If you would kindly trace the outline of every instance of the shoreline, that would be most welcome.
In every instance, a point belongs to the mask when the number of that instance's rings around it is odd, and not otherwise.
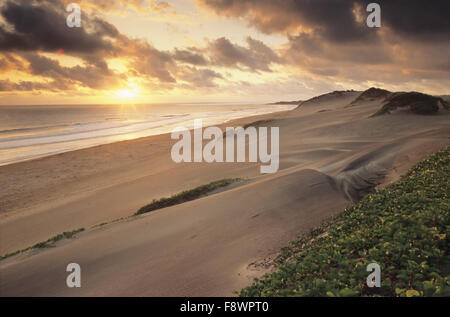
[[[27,145],[18,147],[19,149],[24,148],[24,149],[42,146],[48,146],[60,144],[64,147],[63,148],[52,150],[49,152],[38,154],[31,154],[26,157],[21,157],[2,162],[0,162],[0,167],[30,161],[47,157],[64,153],[86,149],[99,146],[129,141],[168,134],[172,132],[160,131],[161,127],[157,126],[144,133],[146,130],[131,132],[124,132],[115,134],[100,136],[94,136],[86,138],[52,142],[48,143]],[[216,126],[222,127],[226,124],[230,124],[234,122],[242,122],[247,123],[248,120],[254,117],[269,116],[279,113],[290,111],[292,110],[277,109],[275,111],[262,114],[253,114],[231,119],[226,119],[222,122],[208,124],[203,127]],[[191,130],[190,124],[185,124],[200,118],[192,118],[179,124],[182,126],[185,125]],[[65,144],[84,142],[85,140],[86,144],[76,144],[69,149],[63,145]],[[10,148],[0,149],[0,152],[4,151],[6,153],[10,150],[16,149],[16,147],[12,147]],[[135,134],[139,135],[142,133],[148,135],[129,137],[128,136]],[[119,140],[108,140],[116,138]],[[164,118],[160,118],[160,120],[165,120]],[[97,138],[99,142],[95,142]]]
[[[25,163],[67,153],[105,146],[116,144],[124,142],[130,142],[163,136],[170,136],[171,132],[166,133],[159,133],[146,136],[138,137],[130,139],[114,141],[95,145],[77,148],[70,150],[57,152],[34,157],[16,161],[8,163],[0,163],[0,169],[4,167],[22,163]],[[245,117],[228,120],[222,123],[218,124],[204,125],[203,129],[208,128],[206,127],[216,126],[222,129],[228,125],[232,125],[233,127],[242,126],[266,119],[271,119],[273,115],[278,114],[287,113],[295,109],[279,111],[264,114],[254,115]],[[192,132],[193,128],[190,128],[189,131]]]

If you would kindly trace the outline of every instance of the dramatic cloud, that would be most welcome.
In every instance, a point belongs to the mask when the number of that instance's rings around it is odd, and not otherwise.
[[[215,87],[218,85],[213,81],[216,79],[224,79],[222,75],[214,71],[207,69],[201,69],[201,70],[191,67],[183,67],[177,77],[193,86],[192,88],[199,87]]]
[[[133,56],[138,56],[134,60],[130,65],[135,72],[140,75],[144,75],[154,77],[158,79],[163,82],[176,82],[176,79],[171,75],[170,69],[174,70],[177,67],[170,53],[166,52],[160,51],[145,43],[141,43],[141,44],[137,46],[138,52]]]
[[[263,0],[198,0],[199,3],[221,15],[246,18],[250,24],[265,33],[281,33],[306,30],[314,32],[329,40],[338,41],[345,41],[365,39],[371,37],[373,32],[367,32],[367,28],[357,21],[353,12],[354,6],[354,1],[344,0],[315,1],[305,0],[285,0],[281,1]]]
[[[201,7],[212,10],[219,15],[234,18],[245,19],[249,25],[267,34],[284,34],[288,40],[281,50],[282,60],[312,74],[324,77],[333,77],[337,80],[354,82],[363,81],[380,81],[386,83],[396,83],[416,81],[423,75],[422,79],[445,81],[440,83],[443,87],[450,82],[449,66],[450,36],[450,20],[448,16],[450,9],[450,2],[446,0],[427,1],[415,0],[377,1],[381,6],[382,28],[368,28],[366,24],[366,7],[371,1],[341,0],[316,1],[304,0],[197,0]]]
[[[222,37],[210,43],[206,50],[210,54],[211,62],[214,65],[239,68],[248,70],[253,72],[260,71],[270,72],[270,64],[280,62],[279,58],[273,51],[273,50],[260,41],[255,40],[249,37],[246,40],[248,48],[231,43],[228,39]]]
[[[215,71],[182,66],[178,66],[177,62],[200,66],[205,66],[209,63],[200,51],[195,48],[176,49],[172,52],[161,51],[144,41],[130,38],[118,31],[116,27],[95,15],[83,14],[82,28],[67,28],[66,23],[66,14],[62,1],[43,1],[43,3],[18,1],[7,1],[0,9],[1,18],[8,24],[0,26],[0,74],[13,69],[25,71],[34,76],[52,80],[56,89],[73,89],[74,85],[96,89],[112,89],[126,84],[127,76],[142,76],[148,82],[156,80],[162,83],[175,84],[178,80],[174,77],[179,75],[179,80],[193,86],[210,87],[215,85],[212,80],[223,77]],[[72,56],[82,60],[82,64],[71,67],[63,67],[59,61],[40,55],[44,53],[56,53],[63,52],[65,56]],[[5,80],[2,84],[2,91],[9,89],[22,90],[47,89],[48,85],[40,85],[24,82],[15,84]],[[109,68],[107,58],[123,58],[128,70],[123,74],[116,73]],[[123,1],[100,1],[95,4],[101,8],[110,9],[125,5]],[[134,1],[130,4],[138,5],[143,1]],[[158,5],[154,0],[152,6]],[[161,1],[159,5],[165,7]]]
[[[1,16],[8,25],[0,26],[0,53],[3,52],[3,58],[0,57],[0,61],[9,61],[10,66],[15,59],[14,65],[19,66],[15,70],[27,70],[29,74],[52,80],[51,89],[73,89],[75,84],[94,89],[103,89],[109,87],[115,87],[124,82],[124,78],[110,70],[104,58],[118,56],[121,50],[117,45],[123,38],[114,26],[99,18],[86,16],[83,19],[84,28],[67,28],[65,12],[61,6],[59,11],[57,1],[39,6],[32,2],[18,2],[8,1],[0,10]],[[37,53],[55,53],[62,52],[68,56],[74,56],[84,60],[83,64],[72,67],[62,67],[58,61],[40,55]],[[49,89],[49,85],[23,82],[15,85],[3,83],[3,90],[7,87],[18,90],[28,90]]]
[[[11,70],[16,70],[23,71],[25,68],[22,61],[20,60],[12,54],[8,53],[4,53],[6,54],[0,55],[0,74]]]
[[[280,57],[269,47],[262,42],[249,37],[246,38],[247,47],[233,43],[225,37],[222,37],[209,42],[206,47],[193,47],[183,50],[176,49],[173,55],[173,59],[186,63],[199,66],[234,68],[245,71],[254,72],[271,72],[270,66],[273,64],[281,63]]]
[[[60,84],[55,82],[47,83],[36,82],[26,81],[19,81],[18,83],[12,82],[9,80],[0,80],[0,92],[9,91],[27,91],[42,90],[55,91],[54,87],[55,88]],[[58,87],[59,89],[62,87]]]
[[[69,83],[75,83],[94,89],[100,89],[114,87],[119,87],[125,83],[123,75],[117,74],[110,70],[105,62],[94,66],[89,65],[85,66],[62,67],[59,62],[33,53],[32,53],[22,55],[29,63],[29,72],[34,75],[52,79],[56,82],[62,82],[67,84],[61,87],[66,87],[70,86]]]
[[[375,32],[371,32],[365,25],[365,20],[358,19],[358,12],[362,8],[366,16],[365,9],[372,1],[340,0],[314,1],[306,0],[285,0],[281,1],[265,0],[197,0],[202,6],[212,9],[218,14],[247,19],[251,25],[266,33],[297,31],[312,31],[327,40],[337,41],[372,40]],[[447,15],[450,10],[450,2],[446,0],[423,1],[419,0],[379,0],[382,10],[382,17],[383,25],[390,28],[394,32],[411,37],[420,38],[427,36],[437,38],[448,39],[450,34],[450,22]]]
[[[19,4],[9,1],[0,9],[0,13],[4,19],[9,24],[6,26],[0,26],[0,51],[40,51],[55,52],[62,49],[67,53],[71,53],[76,54],[102,52],[107,53],[113,49],[113,45],[109,38],[118,36],[118,32],[114,26],[97,18],[90,19],[86,17],[83,20],[84,28],[68,28],[66,25],[66,19],[65,12],[63,7],[58,11],[52,6],[25,4]]]
[[[444,0],[423,1],[417,0],[400,0],[392,1],[384,0],[379,2],[382,7],[383,21],[391,30],[400,35],[408,37],[409,39],[437,41],[441,40],[448,41],[450,37],[450,20],[448,16],[450,9],[450,1]]]
[[[366,5],[373,1],[341,0],[190,0],[183,3],[151,0],[85,0],[80,2],[82,9],[82,28],[69,28],[66,24],[66,0],[7,0],[0,3],[0,91],[16,91],[76,93],[94,95],[102,91],[106,94],[138,85],[147,93],[175,91],[180,94],[187,91],[193,95],[204,92],[256,94],[279,91],[282,95],[295,90],[323,92],[329,88],[356,88],[372,85],[384,86],[393,90],[397,87],[410,87],[443,91],[450,86],[450,18],[450,0],[423,1],[419,0],[380,0],[382,28],[369,28],[366,24]],[[162,35],[169,20],[182,30],[184,38],[172,41],[176,34]],[[148,25],[154,33],[147,37],[137,30]],[[223,25],[232,25],[228,31],[209,15],[215,12]],[[177,14],[191,17],[185,20],[173,20]],[[209,16],[201,22],[197,22],[205,13]],[[198,13],[195,4],[204,9]]]

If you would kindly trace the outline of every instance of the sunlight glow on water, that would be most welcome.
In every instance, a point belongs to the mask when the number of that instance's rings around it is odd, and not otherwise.
[[[216,125],[234,119],[292,109],[296,107],[292,105],[259,105],[225,104],[167,104],[165,105],[129,105],[125,106],[107,105],[21,106],[0,106],[0,165],[2,165],[58,153],[109,143],[171,132],[176,127],[181,126],[192,129],[194,119],[202,119],[204,125]]]

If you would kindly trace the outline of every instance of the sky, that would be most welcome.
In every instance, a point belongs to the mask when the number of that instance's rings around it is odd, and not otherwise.
[[[375,1],[340,0],[181,0],[166,1],[146,0],[0,0],[0,104],[73,104],[195,102],[245,102],[256,103],[286,100],[302,100],[335,90],[363,90],[373,86],[396,91],[418,91],[434,94],[450,94],[450,0],[421,1],[417,0],[376,1],[381,6],[381,28],[368,28],[366,21],[368,4]],[[81,7],[81,27],[70,28],[66,22],[68,15],[66,8],[71,1]]]

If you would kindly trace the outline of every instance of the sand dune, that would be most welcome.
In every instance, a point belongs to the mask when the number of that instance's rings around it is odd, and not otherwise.
[[[277,174],[264,176],[259,175],[259,164],[174,164],[170,158],[171,141],[167,135],[117,143],[2,167],[0,172],[8,185],[0,191],[1,210],[0,227],[0,255],[23,248],[60,232],[83,227],[88,229],[75,239],[61,241],[56,248],[26,253],[0,261],[0,296],[49,295],[77,296],[81,295],[166,296],[230,296],[232,291],[246,285],[265,271],[265,263],[289,240],[317,225],[352,202],[359,199],[373,187],[394,181],[414,163],[450,143],[450,112],[442,110],[431,116],[418,115],[405,110],[371,118],[382,106],[387,94],[372,90],[364,93],[352,91],[334,92],[303,102],[293,111],[244,120],[232,125],[270,118],[263,126],[280,126],[280,170]],[[250,181],[226,191],[134,218],[97,228],[92,225],[130,215],[154,198],[165,196],[224,177],[248,177]],[[65,286],[65,266],[73,261],[82,266],[82,288],[70,289]]]
[[[5,265],[1,271],[2,295],[93,295],[174,296],[187,295],[191,296],[230,295],[232,290],[249,282],[247,276],[240,276],[248,264],[268,255],[267,252],[275,252],[280,244],[284,243],[297,233],[319,224],[322,217],[330,215],[348,203],[333,187],[330,178],[319,172],[311,170],[303,170],[256,181],[244,186],[181,205],[164,209],[131,221],[88,232],[75,241],[24,260],[17,265]],[[81,289],[74,291],[66,287],[64,281],[64,266],[73,261],[79,263],[84,270],[85,283]],[[42,274],[48,277],[39,283],[29,282]],[[34,268],[28,272],[29,264]],[[331,199],[322,199],[325,195]]]

